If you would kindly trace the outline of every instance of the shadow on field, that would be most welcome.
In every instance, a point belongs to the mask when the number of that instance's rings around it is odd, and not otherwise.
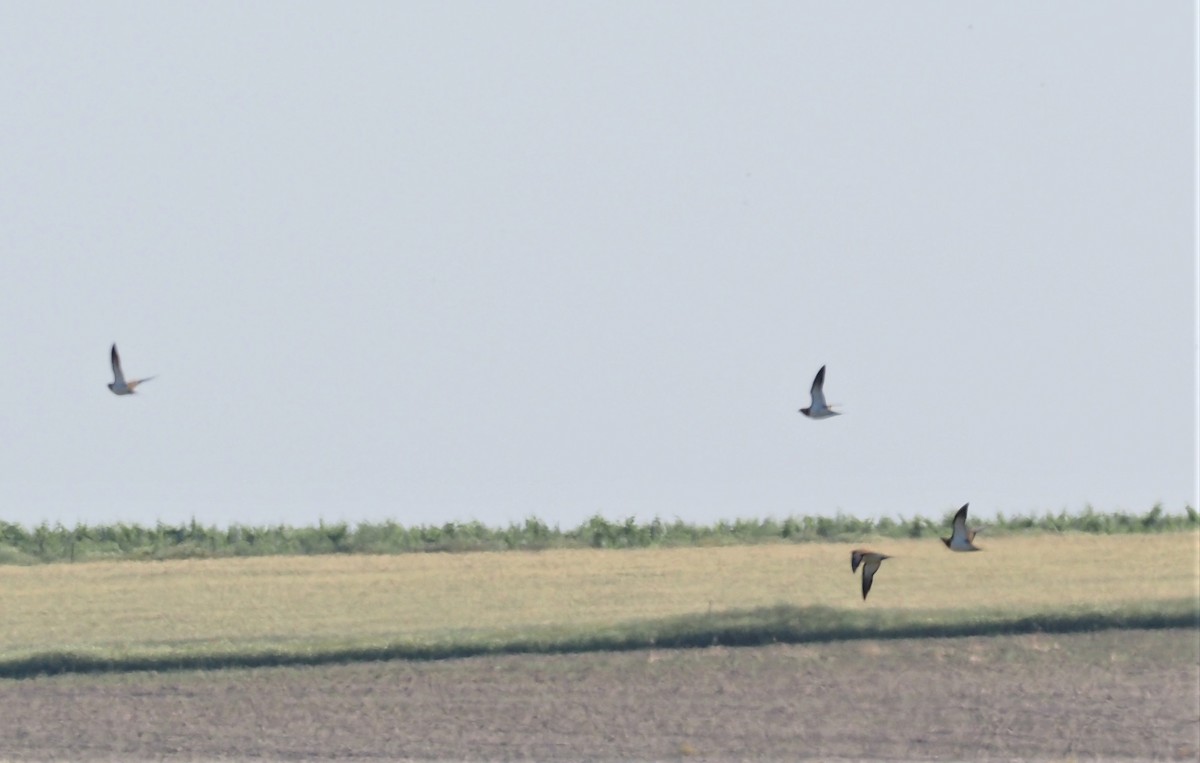
[[[1190,598],[1155,602],[1153,609],[1079,610],[1056,613],[1018,614],[982,612],[977,615],[959,613],[838,609],[818,606],[798,607],[784,605],[632,622],[586,632],[543,631],[521,636],[476,635],[432,644],[400,641],[380,645],[294,646],[266,649],[257,646],[237,649],[111,655],[81,652],[50,652],[0,660],[0,679],[74,673],[196,670],[285,666],[307,666],[387,660],[435,660],[506,654],[561,654],[608,651],[813,643],[863,639],[937,638],[1045,633],[1063,634],[1116,629],[1200,628],[1200,602]]]

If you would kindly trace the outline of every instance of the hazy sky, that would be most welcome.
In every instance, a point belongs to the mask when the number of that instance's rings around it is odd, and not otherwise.
[[[568,527],[591,515],[696,520],[802,514],[939,516],[969,500],[974,513],[1146,509],[1160,500],[1173,512],[1196,500],[1196,21],[1190,2],[441,2],[6,3],[0,28],[0,327],[8,363],[0,382],[0,519],[21,522],[247,522],[520,520],[531,514]],[[797,414],[822,363],[828,396],[846,415],[816,422]],[[111,395],[108,350],[117,341],[129,376],[160,374],[130,398]]]

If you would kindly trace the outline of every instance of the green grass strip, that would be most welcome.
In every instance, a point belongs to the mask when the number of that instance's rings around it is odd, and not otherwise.
[[[996,612],[932,612],[781,606],[631,622],[600,630],[570,631],[546,629],[522,635],[456,633],[425,642],[401,640],[382,644],[290,644],[273,647],[252,644],[242,647],[192,645],[180,648],[131,650],[117,653],[98,650],[45,652],[0,659],[0,678],[20,679],[43,675],[119,672],[204,670],[285,666],[313,666],[387,660],[436,660],[507,654],[566,654],[658,648],[666,649],[813,643],[868,639],[941,638],[1039,633],[1062,634],[1117,629],[1200,628],[1200,600],[1188,598],[1106,609],[1079,608],[1061,612],[1014,613]]]

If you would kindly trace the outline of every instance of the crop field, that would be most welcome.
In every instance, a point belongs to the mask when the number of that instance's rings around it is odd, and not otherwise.
[[[541,761],[887,759],[997,760],[1196,759],[1200,729],[1196,698],[1198,648],[1194,630],[1166,629],[984,637],[871,640],[734,649],[645,650],[564,655],[510,655],[430,661],[403,661],[232,670],[61,676],[0,682],[0,760],[537,760]]]
[[[854,635],[934,635],[1000,632],[1022,618],[1065,619],[1089,626],[1132,617],[1195,618],[1198,577],[1196,532],[1149,535],[1042,535],[993,539],[981,553],[948,553],[939,541],[890,539],[869,545],[892,556],[878,572],[869,600],[861,600],[859,577],[850,571],[849,544],[796,544],[613,551],[585,550],[384,556],[339,556],[67,564],[0,568],[0,676],[95,668],[249,665],[379,657],[456,656],[494,651],[569,651],[690,641],[741,643],[759,633],[767,640],[795,641]]]
[[[978,539],[980,553],[954,554],[930,538],[694,548],[292,557],[60,564],[0,568],[0,759],[270,758],[649,759],[1124,756],[1189,758],[1199,749],[1200,533],[1175,532],[1140,535],[1041,534]],[[865,602],[848,556],[857,545],[889,553]]]

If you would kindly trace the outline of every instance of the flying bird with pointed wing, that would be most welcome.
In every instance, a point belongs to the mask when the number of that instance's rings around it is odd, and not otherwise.
[[[114,379],[113,383],[107,385],[110,390],[117,396],[134,394],[137,386],[156,377],[153,376],[135,380],[126,380],[122,370],[121,363],[116,344],[114,343],[111,349],[111,362]]]
[[[827,405],[823,390],[826,368],[822,366],[815,377],[810,390],[811,400],[810,407],[800,409],[799,412],[812,419],[823,419],[841,414],[833,410]]]
[[[864,601],[872,586],[874,576],[883,561],[892,557],[863,549],[856,549],[851,552],[852,572],[855,572],[861,563],[863,567],[862,578],[862,594]]]
[[[966,521],[969,503],[963,505],[954,516],[952,533],[950,538],[940,538],[949,550],[962,552],[982,550],[972,544],[978,530],[967,528]]]

